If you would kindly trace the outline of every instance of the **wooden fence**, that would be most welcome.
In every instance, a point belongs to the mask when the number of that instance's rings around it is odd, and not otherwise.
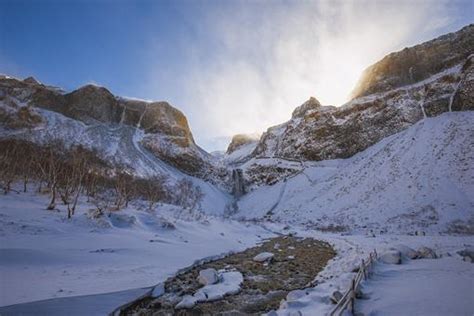
[[[352,279],[350,288],[347,290],[330,313],[329,312],[329,316],[338,316],[342,315],[345,310],[347,310],[352,313],[354,313],[354,309],[356,294],[360,284],[363,279],[367,279],[370,275],[373,266],[377,259],[377,253],[375,249],[370,253],[367,261],[363,260],[362,261],[356,276]]]

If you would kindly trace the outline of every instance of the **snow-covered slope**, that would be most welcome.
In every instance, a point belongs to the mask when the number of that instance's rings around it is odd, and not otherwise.
[[[438,232],[468,230],[472,235],[474,222],[474,112],[444,113],[438,117],[424,119],[406,130],[389,137],[348,159],[307,163],[303,171],[272,186],[262,186],[242,197],[238,203],[239,211],[235,216],[245,218],[266,218],[276,221],[305,224],[309,227],[324,229],[373,230],[386,230],[394,232],[413,232],[417,230]]]
[[[45,206],[48,202],[48,196],[37,194],[33,184],[29,192],[19,194],[13,193],[0,196],[0,306],[51,298],[113,292],[156,285],[161,282],[181,268],[191,265],[195,260],[229,251],[236,251],[255,244],[261,237],[267,234],[263,229],[235,222],[221,220],[174,206],[159,204],[153,211],[147,210],[147,204],[133,203],[126,209],[94,218],[89,211],[94,206],[82,200],[75,216],[71,219],[67,219],[66,206],[58,205],[58,211],[46,211]],[[113,306],[108,312],[117,307]]]

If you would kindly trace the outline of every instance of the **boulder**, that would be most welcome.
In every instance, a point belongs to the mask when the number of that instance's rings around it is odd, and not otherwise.
[[[467,248],[461,251],[458,251],[458,254],[462,256],[464,261],[470,262],[474,262],[474,248]]]
[[[399,251],[402,255],[402,256],[410,259],[414,259],[418,258],[419,255],[418,252],[411,248],[405,245],[400,244],[390,248],[392,250],[394,250]]]
[[[189,295],[185,295],[182,299],[175,307],[177,309],[188,309],[194,307],[196,304],[197,303],[195,298],[193,296]]]
[[[336,304],[342,299],[343,295],[340,291],[334,291],[331,296],[330,299],[332,303]]]
[[[208,269],[201,270],[199,273],[198,280],[199,283],[203,285],[215,284],[216,283],[219,281],[219,277],[217,272],[216,270],[212,268],[208,268]]]
[[[288,301],[294,301],[299,299],[307,295],[307,292],[304,290],[295,290],[291,291],[287,294],[286,299]]]
[[[254,257],[253,260],[257,262],[267,262],[271,261],[274,256],[274,254],[269,252],[262,252]]]
[[[419,258],[432,259],[436,259],[437,257],[437,256],[434,250],[430,248],[426,247],[421,247],[418,249],[419,257]]]
[[[382,256],[379,256],[380,261],[387,264],[401,264],[402,260],[402,256],[400,251],[396,250],[390,250],[380,255]]]

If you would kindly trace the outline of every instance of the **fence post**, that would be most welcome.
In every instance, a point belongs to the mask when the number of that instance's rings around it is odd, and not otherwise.
[[[364,280],[368,279],[367,278],[367,273],[365,265],[365,263],[364,259],[362,259],[362,263],[361,266],[363,274]]]
[[[354,313],[355,297],[355,281],[356,280],[352,279],[351,287],[351,291],[349,299],[350,299],[350,310],[352,313],[352,314]]]

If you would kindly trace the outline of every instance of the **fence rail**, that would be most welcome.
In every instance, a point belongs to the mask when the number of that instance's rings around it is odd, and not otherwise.
[[[370,253],[367,261],[362,259],[359,269],[355,277],[351,281],[351,286],[344,294],[333,309],[329,314],[329,316],[338,316],[342,315],[345,310],[349,310],[350,312],[354,313],[354,307],[356,296],[357,291],[362,280],[367,279],[370,275],[373,265],[377,259],[377,252],[374,248],[374,251]]]

